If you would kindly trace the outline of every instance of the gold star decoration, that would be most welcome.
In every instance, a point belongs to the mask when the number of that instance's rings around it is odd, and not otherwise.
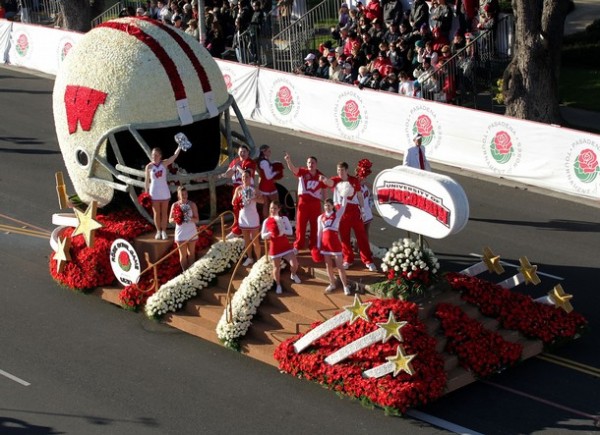
[[[525,284],[532,284],[537,285],[541,283],[541,281],[537,275],[537,265],[531,265],[527,257],[523,256],[519,260],[521,267],[518,269],[525,279]]]
[[[504,269],[500,261],[500,256],[494,255],[494,254],[489,247],[485,247],[483,251],[483,260],[488,269],[489,272],[493,272],[499,275],[504,273]]]
[[[385,358],[394,365],[393,377],[396,377],[400,372],[404,371],[410,375],[414,375],[414,370],[412,366],[411,362],[418,354],[406,355],[404,350],[401,345],[398,345],[396,356],[392,356]]]
[[[385,335],[382,341],[384,343],[388,341],[391,337],[395,337],[399,342],[403,342],[403,338],[400,332],[401,327],[402,328],[409,323],[404,321],[397,322],[392,311],[389,311],[388,321],[384,323],[377,323],[377,325],[385,331]]]
[[[555,305],[563,309],[565,312],[569,313],[574,309],[570,301],[573,297],[573,295],[565,293],[561,285],[557,284],[548,294],[548,295]]]
[[[94,236],[95,230],[104,227],[101,223],[95,220],[97,207],[97,201],[92,201],[84,213],[83,213],[76,208],[74,210],[78,220],[78,225],[72,235],[72,237],[79,235],[83,235],[86,245],[91,248],[94,244]]]
[[[354,300],[353,304],[349,306],[346,306],[343,308],[352,314],[352,316],[350,320],[350,324],[354,323],[358,318],[362,318],[364,320],[368,322],[369,318],[366,312],[369,307],[371,306],[371,302],[363,303],[362,302],[357,294],[355,294]]]
[[[70,251],[71,243],[71,239],[67,237],[63,238],[58,237],[58,247],[56,252],[54,258],[57,262],[56,269],[57,267],[57,273],[62,273],[63,270],[67,262],[71,260]]]

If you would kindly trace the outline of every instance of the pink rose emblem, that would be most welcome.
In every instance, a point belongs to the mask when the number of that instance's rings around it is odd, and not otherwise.
[[[226,86],[226,87],[229,91],[230,88],[231,90],[232,84],[231,76],[228,74],[224,74],[223,76]]]
[[[431,119],[426,115],[420,115],[417,120],[416,123],[417,132],[424,137],[428,137],[432,133],[433,127],[433,125]]]
[[[282,86],[279,90],[277,96],[280,102],[283,107],[287,107],[291,105],[293,101],[293,96],[291,91],[288,87],[284,86]]]
[[[511,137],[506,131],[500,131],[496,133],[493,141],[499,154],[505,155],[511,153],[512,144]]]
[[[61,52],[61,60],[65,60],[64,59],[67,55],[73,46],[72,45],[70,42],[68,42],[64,44],[64,45]]]
[[[598,164],[597,157],[593,150],[589,149],[585,149],[581,151],[578,157],[579,166],[583,172],[587,174],[594,173],[598,170]]]
[[[350,122],[356,122],[360,117],[360,109],[356,101],[352,100],[348,100],[345,104],[343,109],[347,120]]]
[[[17,43],[15,48],[18,54],[22,56],[27,52],[29,45],[28,39],[26,35],[25,34],[21,34],[17,39]]]

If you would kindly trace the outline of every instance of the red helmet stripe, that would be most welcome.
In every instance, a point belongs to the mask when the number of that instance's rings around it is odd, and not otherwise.
[[[136,26],[134,22],[126,23],[122,22],[108,21],[97,27],[105,27],[124,32],[136,38],[143,43],[147,45],[159,60],[168,76],[171,83],[176,101],[182,100],[187,97],[183,83],[175,64],[165,50],[156,39],[146,33],[141,29]]]
[[[190,46],[181,36],[177,31],[161,22],[147,18],[139,18],[156,25],[169,34],[178,44],[185,53],[194,67],[197,73],[202,86],[204,93],[212,91],[208,77],[204,68]]]

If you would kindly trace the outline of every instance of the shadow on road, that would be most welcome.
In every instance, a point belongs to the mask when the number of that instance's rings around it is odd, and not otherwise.
[[[523,226],[528,227],[534,227],[538,229],[565,231],[588,232],[596,232],[600,231],[600,225],[595,222],[590,222],[558,219],[545,222],[524,221],[510,220],[474,218],[472,217],[468,220],[472,221],[498,224]]]

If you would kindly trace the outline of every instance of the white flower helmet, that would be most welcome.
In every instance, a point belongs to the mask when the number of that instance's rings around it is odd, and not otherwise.
[[[143,168],[149,161],[152,147],[160,147],[166,159],[176,150],[175,133],[183,132],[195,146],[180,156],[177,163],[188,175],[215,170],[219,160],[221,136],[219,114],[235,104],[227,91],[220,69],[205,48],[190,36],[159,22],[142,18],[126,17],[104,23],[87,33],[67,55],[57,75],[53,93],[53,107],[57,136],[69,176],[80,199],[85,202],[96,200],[102,207],[113,199],[115,189],[126,192],[135,197],[134,186],[143,187]]]

